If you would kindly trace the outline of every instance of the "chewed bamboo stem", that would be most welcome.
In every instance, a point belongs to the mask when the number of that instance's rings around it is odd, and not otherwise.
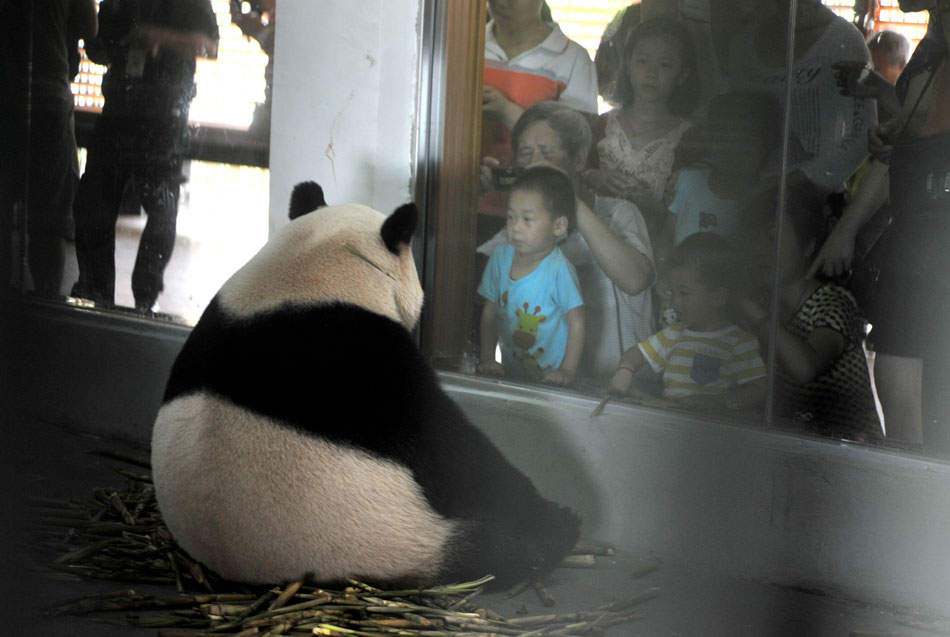
[[[590,554],[574,554],[564,557],[560,564],[560,567],[565,568],[595,568],[597,565],[597,561],[594,555]]]
[[[555,600],[543,583],[537,580],[533,580],[531,584],[537,594],[542,604],[549,607],[555,605]]]
[[[283,606],[296,594],[303,584],[303,580],[299,580],[288,585],[270,605],[268,610],[275,610],[280,608]]]

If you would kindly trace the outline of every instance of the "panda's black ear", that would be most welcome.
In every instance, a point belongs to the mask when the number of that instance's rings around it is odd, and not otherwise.
[[[415,203],[409,203],[401,206],[388,216],[381,229],[381,236],[389,251],[395,254],[399,254],[400,244],[409,244],[416,228],[418,213]]]
[[[327,205],[322,188],[316,182],[310,181],[306,181],[297,184],[294,188],[291,195],[289,209],[289,218],[293,220],[303,215],[318,209]]]

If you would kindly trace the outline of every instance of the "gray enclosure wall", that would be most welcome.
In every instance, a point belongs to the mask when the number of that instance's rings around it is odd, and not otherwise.
[[[934,614],[946,612],[950,589],[950,466],[941,462],[855,446],[687,418],[672,413],[610,403],[601,415],[590,419],[596,400],[568,393],[532,389],[451,373],[442,373],[443,385],[464,410],[537,485],[544,495],[575,507],[585,516],[584,536],[605,541],[636,555],[652,554],[670,561],[701,564],[722,573],[780,584],[818,588],[847,598],[904,605]],[[27,304],[3,310],[0,343],[4,421],[14,417],[6,406],[19,406],[20,422],[33,418],[146,444],[170,367],[189,330],[173,325],[96,316],[53,305]]]

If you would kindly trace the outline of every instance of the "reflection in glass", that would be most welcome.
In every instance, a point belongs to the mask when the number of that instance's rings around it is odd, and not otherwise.
[[[211,5],[218,13],[209,19],[221,36],[217,59],[197,58],[195,77],[197,93],[190,105],[187,133],[189,142],[180,170],[178,229],[173,236],[172,259],[165,259],[167,284],[162,300],[147,307],[192,323],[222,281],[266,240],[268,195],[267,148],[269,135],[260,113],[256,130],[248,132],[258,104],[267,101],[265,70],[268,58],[257,41],[246,38],[232,21],[226,4],[198,2],[197,6]],[[116,285],[115,301],[118,306],[132,307],[131,276],[139,244],[149,216],[143,213],[143,198],[149,199],[149,188],[139,179],[121,184],[115,244]],[[80,168],[83,173],[88,165],[87,147],[105,101],[101,91],[105,66],[96,64],[87,57],[83,40],[74,49],[72,98],[76,106],[76,134],[80,147]],[[53,297],[67,296],[79,277],[72,239],[73,224],[69,217],[62,282],[42,295]],[[42,293],[26,268],[19,268],[8,277],[13,286],[34,294]],[[19,265],[30,251],[21,233],[5,244],[19,248],[13,263]],[[4,178],[17,181],[4,162]],[[21,205],[24,219],[29,211]]]
[[[874,353],[876,323],[865,280],[848,268],[822,275],[828,233],[837,241],[860,181],[867,178],[867,131],[876,124],[878,106],[868,93],[846,93],[841,69],[870,67],[872,55],[852,20],[869,30],[900,29],[914,41],[913,18],[902,20],[886,10],[858,17],[849,2],[811,0],[754,2],[680,2],[678,12],[663,10],[649,16],[650,4],[636,5],[604,33],[606,39],[622,27],[634,31],[659,15],[684,25],[701,62],[684,74],[684,50],[670,33],[651,48],[628,43],[627,56],[611,57],[618,76],[598,79],[617,106],[599,116],[588,116],[594,139],[580,168],[568,134],[550,125],[521,139],[515,124],[508,160],[484,151],[480,171],[481,190],[504,202],[498,179],[539,162],[557,166],[575,179],[580,230],[570,235],[582,239],[594,265],[602,271],[612,294],[600,295],[584,280],[582,264],[575,263],[588,316],[614,312],[605,300],[621,289],[611,261],[583,225],[582,209],[593,210],[593,202],[624,199],[645,226],[639,253],[648,259],[650,279],[643,291],[652,305],[647,336],[682,322],[683,299],[674,302],[667,278],[675,248],[695,232],[716,233],[730,242],[733,257],[743,265],[733,282],[729,320],[756,339],[769,371],[769,397],[763,406],[722,400],[721,415],[731,422],[740,417],[799,432],[920,450],[921,438],[899,421],[914,409],[897,409],[891,382],[892,357]],[[620,364],[623,389],[636,392],[622,399],[655,405],[662,392],[656,378],[642,372],[635,380],[625,364],[620,352],[642,352],[640,335],[629,338],[600,378],[583,366],[574,387],[602,395]],[[680,86],[691,80],[700,84],[698,102],[683,111],[669,108],[667,85]],[[569,38],[592,26],[570,23],[570,8],[550,1],[551,12]],[[488,243],[479,232],[480,274],[493,248],[505,242],[504,229]],[[710,368],[686,365],[689,382],[703,384]],[[616,88],[622,82],[632,83],[638,99],[621,99]],[[618,229],[602,218],[600,226],[620,237]],[[613,6],[601,25],[601,32],[618,8]],[[869,250],[862,237],[856,256]],[[618,52],[616,43],[600,52]],[[792,60],[785,58],[792,37]],[[570,239],[560,245],[567,256]],[[895,422],[885,429],[888,412]],[[946,427],[932,430],[940,438]]]
[[[917,386],[908,386],[903,378],[903,389],[922,393],[922,431],[902,426],[904,433],[916,434],[926,453],[950,456],[950,404],[946,390],[950,377],[946,337],[933,331],[935,318],[945,316],[949,306],[947,218],[950,207],[950,120],[945,106],[950,95],[947,32],[949,16],[945,2],[907,0],[899,3],[904,12],[932,10],[930,27],[897,80],[894,94],[899,105],[895,114],[873,130],[868,142],[872,156],[839,222],[821,253],[815,267],[828,274],[851,268],[860,241],[882,213],[891,223],[879,232],[878,246],[857,262],[860,267],[870,263],[880,277],[868,298],[868,314],[873,327],[871,338],[879,351],[878,362],[886,362],[890,369],[916,369]],[[862,89],[867,78],[843,68],[841,80],[846,92]],[[890,410],[882,392],[885,415],[893,415],[901,426],[914,408],[901,413]]]

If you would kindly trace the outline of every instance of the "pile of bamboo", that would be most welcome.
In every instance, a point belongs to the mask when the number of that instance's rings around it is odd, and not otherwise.
[[[119,470],[128,480],[124,490],[97,488],[90,500],[81,502],[38,498],[33,503],[40,541],[55,553],[48,565],[49,577],[72,580],[101,579],[174,586],[178,594],[167,596],[144,595],[130,590],[60,602],[53,607],[53,612],[79,615],[112,611],[126,613],[121,622],[136,626],[199,632],[159,632],[159,637],[198,637],[208,635],[319,635],[365,637],[415,636],[438,637],[539,636],[603,635],[607,627],[644,617],[631,608],[655,595],[658,589],[650,589],[628,599],[583,612],[506,618],[473,602],[491,578],[419,590],[383,590],[352,580],[340,591],[305,586],[303,582],[265,589],[252,589],[224,580],[195,561],[176,545],[162,521],[149,475]],[[547,606],[554,601],[539,581],[532,586]],[[122,460],[148,468],[147,460],[121,456]],[[590,555],[579,560],[588,563]]]

